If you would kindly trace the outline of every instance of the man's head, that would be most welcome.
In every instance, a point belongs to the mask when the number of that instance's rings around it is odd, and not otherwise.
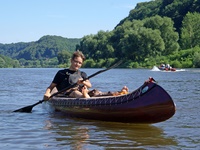
[[[82,65],[85,59],[85,56],[84,55],[81,51],[77,50],[79,51],[75,51],[72,56],[71,60],[71,64],[70,69],[73,70],[77,71]]]

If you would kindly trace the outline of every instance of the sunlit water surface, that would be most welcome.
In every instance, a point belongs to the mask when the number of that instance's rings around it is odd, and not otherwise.
[[[60,149],[58,150],[75,149],[76,150],[131,149],[200,149],[200,129],[199,109],[200,107],[200,69],[183,69],[176,72],[161,72],[154,67],[153,69],[113,69],[98,75],[92,78],[93,88],[97,88],[103,91],[109,91],[120,90],[123,85],[129,86],[129,90],[133,90],[140,86],[150,76],[154,78],[171,96],[176,104],[177,108],[176,114],[167,121],[155,124],[148,125],[104,122],[89,120],[67,118],[60,114],[51,113],[45,109],[45,105],[41,104],[34,107],[32,113],[13,113],[12,111],[25,106],[33,104],[42,99],[45,89],[49,85],[58,69],[54,68],[38,69],[0,69],[0,81],[1,85],[0,90],[0,134],[0,146],[1,150],[15,149],[16,150],[41,150],[46,149],[51,150]],[[82,69],[90,75],[101,69]]]

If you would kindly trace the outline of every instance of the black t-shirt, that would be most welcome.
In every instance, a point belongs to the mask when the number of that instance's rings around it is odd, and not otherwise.
[[[88,78],[87,77],[87,74],[85,72],[81,71],[77,70],[79,71],[74,71],[67,69],[62,69],[64,70],[59,70],[56,74],[52,82],[56,84],[56,87],[58,91],[59,91],[71,85],[72,83],[70,84],[69,80],[69,76],[72,74],[74,75],[76,74],[80,76],[84,79]]]

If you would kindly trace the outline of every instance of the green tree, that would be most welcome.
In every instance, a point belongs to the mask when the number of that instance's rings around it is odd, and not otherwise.
[[[134,47],[134,49],[138,49],[136,45],[134,44],[137,44],[137,40],[136,37],[135,38],[135,40],[131,40],[130,38],[134,38],[129,36],[130,34],[134,34],[131,36],[135,36],[137,36],[138,30],[143,27],[143,25],[142,21],[136,20],[132,20],[134,21],[127,21],[125,22],[121,25],[116,27],[116,29],[112,31],[113,33],[110,39],[110,40],[112,43],[113,47],[115,51],[114,52],[116,57],[121,58],[119,57],[124,57],[125,52],[122,51],[122,46],[126,46]],[[131,41],[128,41],[128,37],[129,39]],[[130,55],[132,55],[133,51],[132,52]],[[131,46],[130,45],[131,43]]]
[[[100,31],[93,37],[96,39],[97,43],[96,51],[94,52],[96,57],[96,59],[101,59],[113,57],[114,51],[114,50],[112,46],[110,42],[109,44],[109,40],[112,34],[112,32],[108,32]]]
[[[193,58],[194,65],[196,68],[200,68],[200,52],[195,52],[194,59]]]
[[[2,68],[6,67],[5,64],[6,63],[4,59],[1,57],[0,58],[0,68]]]
[[[162,55],[168,55],[174,52],[178,51],[179,47],[178,41],[179,37],[178,33],[176,31],[175,33],[175,28],[172,26],[174,25],[172,19],[171,19],[167,17],[161,17],[157,15],[156,16],[148,18],[144,20],[144,25],[145,27],[150,28],[154,30],[156,29],[160,31],[161,32],[161,36],[164,42],[165,46],[165,48]]]
[[[19,61],[14,59],[14,60],[6,56],[2,55],[0,55],[0,68],[17,68],[21,65],[19,65]]]
[[[84,53],[87,58],[91,58],[90,57],[95,59],[95,54],[97,46],[97,41],[98,40],[94,39],[94,35],[86,35],[88,36],[84,36],[80,42],[80,50]]]
[[[91,35],[83,37],[80,43],[80,50],[85,54],[87,58],[92,58],[97,61],[100,59],[105,58],[113,57],[114,53],[114,48],[113,48],[111,43],[110,42],[110,37],[112,36],[112,32],[107,32],[109,31],[103,32],[105,31],[100,31],[95,35]]]
[[[120,47],[122,47],[122,55],[126,56],[126,58],[130,59],[133,61],[145,61],[143,60],[147,57],[159,55],[164,49],[164,43],[160,35],[160,31],[158,30],[151,30],[153,29],[143,27],[136,31],[137,30],[134,30],[130,31],[125,34],[123,39],[121,39],[120,43]]]
[[[60,51],[62,52],[58,52],[57,57],[59,65],[60,64],[69,64],[71,56],[71,55],[72,54],[67,51]]]
[[[196,46],[200,46],[200,26],[199,28],[200,22],[200,13],[194,12],[196,13],[191,13],[189,12],[184,18],[183,23],[182,21],[181,36],[181,48],[184,49],[192,48]]]

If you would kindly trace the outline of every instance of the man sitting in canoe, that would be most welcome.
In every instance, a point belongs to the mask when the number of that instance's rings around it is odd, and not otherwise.
[[[81,67],[85,59],[85,57],[81,51],[77,51],[75,52],[74,52],[71,58],[71,64],[69,68],[67,69],[60,70],[58,71],[49,87],[47,88],[43,98],[44,100],[48,100],[51,95],[52,90],[56,87],[58,91],[61,91],[70,85],[77,83],[78,85],[82,85],[83,89],[86,88],[91,88],[92,86],[89,80],[87,78],[87,74],[84,72],[79,70]],[[78,98],[85,97],[81,91],[76,89],[75,90],[71,90],[71,93],[69,93],[70,98],[71,97]],[[83,81],[83,79],[87,79],[88,80]]]

